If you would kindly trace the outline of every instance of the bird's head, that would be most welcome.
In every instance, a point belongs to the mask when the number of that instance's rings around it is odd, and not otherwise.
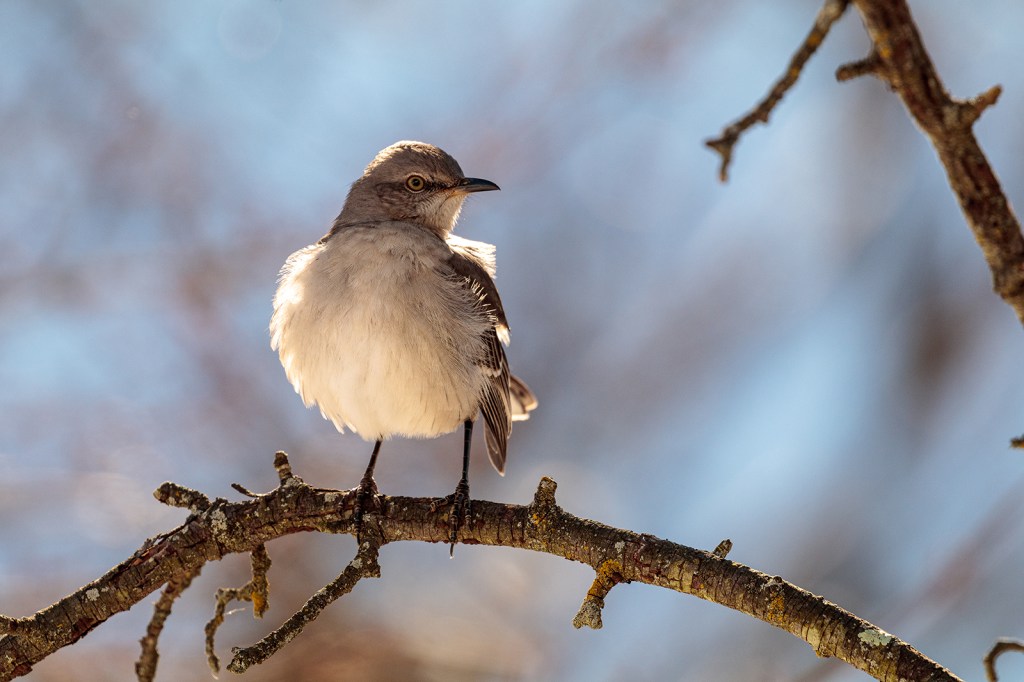
[[[358,220],[398,220],[419,223],[444,238],[452,231],[467,195],[474,192],[500,189],[495,183],[477,178],[467,178],[454,158],[436,146],[416,141],[400,141],[382,150],[366,168],[361,178],[354,183],[338,222],[354,222]]]

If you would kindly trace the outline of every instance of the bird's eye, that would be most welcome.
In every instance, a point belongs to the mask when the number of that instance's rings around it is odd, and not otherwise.
[[[420,192],[425,188],[426,182],[422,176],[413,174],[409,176],[406,181],[405,184],[408,189],[413,192]]]

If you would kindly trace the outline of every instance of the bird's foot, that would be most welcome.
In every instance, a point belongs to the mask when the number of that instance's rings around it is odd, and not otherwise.
[[[461,479],[454,493],[438,500],[436,504],[432,506],[434,510],[444,505],[452,505],[449,517],[449,534],[450,556],[453,556],[459,530],[465,525],[469,525],[471,514],[471,501],[469,495],[469,487],[468,480]]]
[[[376,497],[379,494],[377,486],[372,476],[364,476],[356,488],[356,498],[353,512],[356,528],[356,540],[361,542],[363,518],[364,512],[371,507],[375,507]]]

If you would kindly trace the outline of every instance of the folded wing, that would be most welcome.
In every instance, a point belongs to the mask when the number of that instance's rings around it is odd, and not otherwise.
[[[464,283],[475,299],[481,310],[494,323],[483,333],[484,351],[477,363],[489,378],[481,396],[481,410],[484,419],[487,448],[491,463],[500,474],[504,473],[508,440],[512,427],[512,422],[527,419],[529,411],[536,407],[537,400],[525,383],[510,374],[503,343],[508,344],[509,334],[506,316],[493,280],[494,269],[493,246],[456,237],[452,234],[447,241],[454,253],[448,262],[454,276]]]

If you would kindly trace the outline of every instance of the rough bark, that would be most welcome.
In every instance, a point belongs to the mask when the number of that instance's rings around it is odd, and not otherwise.
[[[957,680],[951,673],[904,642],[822,598],[774,576],[770,576],[711,552],[688,547],[652,536],[611,527],[567,513],[555,504],[555,482],[544,478],[531,505],[515,505],[473,500],[471,522],[459,532],[462,544],[502,546],[543,552],[592,566],[604,587],[597,591],[600,599],[617,583],[635,581],[663,587],[736,609],[787,631],[809,643],[818,655],[839,658],[881,680]],[[26,619],[5,619],[0,625],[0,679],[27,674],[34,664],[60,648],[72,644],[113,615],[134,605],[166,583],[197,573],[205,563],[233,553],[251,553],[278,537],[297,532],[354,533],[354,492],[313,488],[290,474],[275,491],[241,502],[209,501],[204,495],[167,483],[156,494],[164,502],[192,508],[192,513],[180,527],[146,542],[135,554],[96,580]],[[398,541],[449,542],[448,508],[436,499],[380,496],[363,521],[362,535],[372,537],[374,548]],[[366,577],[380,575],[376,560],[363,562]],[[349,590],[355,576],[345,579]],[[244,670],[244,660],[233,665]]]

